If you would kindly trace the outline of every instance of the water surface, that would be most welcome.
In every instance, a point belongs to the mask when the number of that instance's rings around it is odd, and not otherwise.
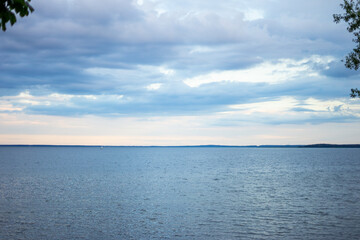
[[[145,148],[107,147],[103,149],[92,147],[0,147],[0,239],[360,239],[360,149],[251,148]]]

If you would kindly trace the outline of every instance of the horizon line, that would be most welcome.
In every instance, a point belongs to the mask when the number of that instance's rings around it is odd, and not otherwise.
[[[342,144],[320,143],[315,144],[279,144],[271,145],[273,144],[255,145],[230,145],[212,144],[190,145],[89,145],[83,144],[85,145],[79,144],[70,145],[64,144],[0,144],[0,147],[97,147],[101,148],[108,147],[138,147],[158,148],[165,147],[163,148],[178,147],[207,147],[212,148],[210,147],[237,148],[235,147],[242,148],[299,148],[303,147],[312,148],[360,148],[360,144]]]

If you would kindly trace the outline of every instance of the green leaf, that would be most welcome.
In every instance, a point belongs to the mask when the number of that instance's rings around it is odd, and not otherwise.
[[[16,17],[15,14],[11,13],[10,16],[10,22],[12,26],[16,21]]]

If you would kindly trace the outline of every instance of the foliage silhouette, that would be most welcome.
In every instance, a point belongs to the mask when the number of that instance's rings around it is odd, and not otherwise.
[[[16,17],[17,13],[20,17],[28,16],[30,12],[34,12],[34,8],[28,3],[32,0],[0,0],[0,24],[3,31],[6,31],[6,25],[9,21],[11,25],[11,26],[17,21]]]
[[[345,66],[350,69],[358,70],[360,66],[360,0],[345,0],[340,6],[346,12],[342,14],[334,14],[333,17],[335,23],[339,23],[343,21],[348,24],[347,30],[354,35],[353,42],[355,42],[356,46],[346,57],[345,62]],[[360,98],[360,91],[356,88],[351,90],[350,96],[353,98],[358,97]]]

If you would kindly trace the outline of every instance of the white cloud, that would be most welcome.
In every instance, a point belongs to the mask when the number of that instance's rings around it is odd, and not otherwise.
[[[252,21],[262,19],[264,18],[264,12],[262,10],[256,9],[250,9],[246,11],[245,10],[244,16],[244,20],[247,21]]]
[[[29,93],[29,91],[25,90],[27,91],[20,92],[18,95],[14,96],[1,96],[0,99],[0,106],[7,106],[7,110],[10,111],[16,111],[23,110],[26,106],[45,105],[50,105],[53,103],[61,103],[63,104],[67,102],[72,99],[76,95],[66,94],[52,93],[48,95],[44,96],[34,96]],[[91,98],[91,95],[82,95],[82,97],[87,98]]]
[[[38,105],[47,106],[58,106],[56,105],[70,106],[74,105],[74,101],[80,101],[78,100],[97,102],[95,101],[102,102],[114,102],[119,101],[124,102],[124,95],[82,95],[66,94],[52,93],[48,95],[35,96],[30,94],[29,91],[24,91],[15,96],[0,96],[0,111],[21,111],[25,110],[29,106],[40,106]]]
[[[147,86],[146,85],[146,89],[151,91],[152,90],[158,90],[161,86],[163,84],[159,83],[154,83],[152,84],[151,84]]]
[[[285,59],[281,59],[275,62],[266,61],[249,69],[233,70],[218,71],[186,79],[184,82],[191,87],[199,87],[200,85],[215,82],[237,82],[260,83],[265,83],[274,84],[306,77],[313,77],[319,75],[318,71],[320,71],[314,67],[315,64],[320,65],[324,68],[335,59],[331,57],[326,57],[312,56],[312,57],[299,60]]]
[[[345,98],[341,99],[323,100],[312,98],[308,98],[303,100],[292,97],[282,97],[276,100],[265,100],[252,103],[230,105],[228,111],[219,113],[218,123],[224,122],[230,125],[235,125],[246,122],[269,124],[298,124],[312,123],[317,124],[327,122],[357,121],[360,116],[360,102],[353,101]]]
[[[293,108],[301,102],[293,97],[283,97],[278,100],[268,101],[261,101],[254,103],[242,104],[230,105],[228,108],[238,110],[235,112],[241,112],[241,114],[250,115],[254,113],[274,114],[288,114],[288,111]]]
[[[165,75],[170,76],[175,74],[175,71],[172,69],[167,68],[162,66],[161,65],[158,69],[159,72]]]

